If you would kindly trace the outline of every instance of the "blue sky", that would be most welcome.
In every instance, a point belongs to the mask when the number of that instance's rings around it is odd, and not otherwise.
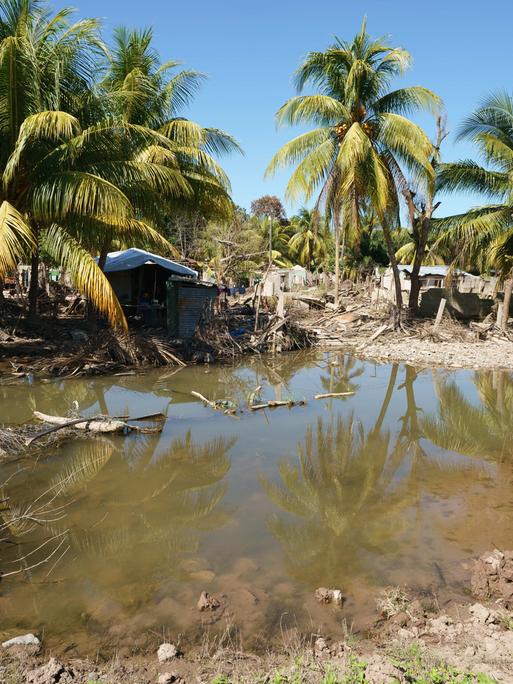
[[[169,0],[148,0],[141,2],[114,0],[70,0],[53,5],[76,4],[80,16],[104,17],[105,39],[109,39],[112,28],[117,25],[155,27],[155,44],[163,59],[180,59],[186,67],[204,71],[209,77],[193,105],[185,115],[207,125],[225,129],[238,139],[245,151],[245,157],[225,159],[224,165],[232,181],[234,201],[248,208],[252,200],[264,194],[275,194],[283,198],[288,173],[283,173],[270,180],[263,180],[264,171],[274,152],[297,132],[290,129],[275,130],[274,114],[280,105],[294,93],[291,82],[293,72],[308,51],[324,49],[332,42],[334,35],[350,39],[360,27],[363,15],[367,15],[369,33],[373,36],[389,35],[393,44],[409,49],[413,57],[413,67],[397,84],[418,84],[433,89],[445,102],[451,135],[442,149],[445,161],[470,156],[473,151],[469,145],[454,142],[454,132],[460,122],[488,92],[499,89],[512,90],[511,27],[513,23],[513,3],[509,0],[497,0],[483,4],[466,0],[432,0],[428,2],[397,0],[352,0],[263,0],[248,2],[231,0],[180,2]],[[443,198],[440,215],[462,210],[477,202],[476,198],[453,196]],[[419,120],[430,133],[434,133],[434,123],[427,117]],[[286,205],[289,213],[296,207]]]

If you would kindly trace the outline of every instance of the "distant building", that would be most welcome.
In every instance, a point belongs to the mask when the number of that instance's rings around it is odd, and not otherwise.
[[[458,317],[463,318],[480,318],[488,314],[491,310],[496,293],[497,281],[496,277],[486,278],[456,269],[451,269],[448,265],[421,266],[419,273],[420,283],[420,314],[427,316],[435,315],[441,298],[446,298],[448,310]],[[389,266],[381,276],[379,287],[373,294],[374,301],[383,299],[395,302],[395,289],[392,269]],[[412,265],[399,265],[401,288],[404,302],[408,300],[411,289]]]
[[[484,297],[493,297],[496,291],[497,279],[493,277],[487,278],[456,269],[452,269],[446,265],[435,265],[433,266],[421,266],[419,273],[421,288],[421,292],[431,288],[445,288],[449,277],[452,288],[462,292],[470,292],[478,294]],[[395,293],[392,269],[388,267],[381,277],[380,287],[389,298],[395,298]],[[411,288],[411,279],[412,265],[399,265],[401,288],[402,292],[409,295]]]
[[[265,281],[262,296],[273,296],[278,295],[280,291],[289,292],[295,289],[300,289],[306,286],[308,281],[308,271],[302,266],[296,265],[290,268],[283,268],[273,267],[269,272]]]

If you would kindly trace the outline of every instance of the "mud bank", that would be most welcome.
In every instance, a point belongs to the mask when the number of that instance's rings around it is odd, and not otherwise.
[[[411,619],[406,612],[395,614],[382,628],[377,628],[364,638],[349,633],[344,641],[332,641],[328,635],[302,636],[294,632],[284,632],[281,643],[269,643],[269,653],[260,656],[245,651],[235,632],[228,633],[219,641],[206,639],[203,646],[190,649],[185,645],[163,642],[150,653],[122,653],[105,663],[100,653],[96,660],[55,657],[43,650],[36,653],[37,647],[23,646],[4,649],[0,657],[0,680],[6,684],[120,684],[165,684],[194,682],[208,684],[256,684],[260,682],[306,684],[407,684],[443,684],[451,682],[463,684],[511,684],[513,680],[513,631],[505,627],[502,621],[513,618],[481,604],[474,604],[469,606],[453,605],[430,617]]]
[[[275,684],[448,684],[511,684],[513,680],[513,552],[494,551],[485,554],[473,564],[471,590],[482,597],[481,602],[439,604],[436,595],[395,587],[384,591],[376,598],[377,620],[367,632],[355,635],[347,625],[345,639],[335,640],[312,629],[311,634],[300,634],[296,628],[283,629],[281,638],[270,642],[265,653],[259,655],[246,651],[236,628],[228,624],[224,633],[214,638],[206,628],[202,644],[192,646],[175,634],[175,641],[169,635],[155,636],[155,647],[150,652],[139,653],[128,644],[113,659],[105,660],[99,651],[96,659],[53,657],[33,634],[2,643],[0,650],[0,681],[6,684],[119,684],[164,684],[196,682],[207,684],[226,684],[268,682]],[[202,610],[215,610],[210,604]]]

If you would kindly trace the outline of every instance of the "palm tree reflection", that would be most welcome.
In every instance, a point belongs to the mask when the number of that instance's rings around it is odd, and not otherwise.
[[[427,416],[419,421],[424,436],[441,448],[474,457],[490,458],[498,462],[503,462],[512,457],[511,436],[513,432],[513,379],[510,373],[502,371],[496,371],[492,373],[476,372],[473,378],[480,403],[477,405],[468,399],[455,381],[444,377],[438,372],[434,373],[434,381],[438,404],[438,412]]]
[[[327,392],[333,393],[352,392],[356,391],[359,386],[354,381],[364,373],[364,367],[353,355],[339,352],[331,354],[328,358],[328,373],[320,378],[323,389]]]
[[[201,532],[215,528],[226,522],[230,512],[219,507],[226,491],[223,481],[230,468],[229,452],[237,439],[216,438],[201,444],[194,441],[189,431],[183,439],[175,439],[159,458],[155,450],[160,441],[154,437],[126,439],[123,448],[127,449],[126,457],[121,456],[114,441],[102,439],[81,442],[74,445],[75,453],[67,458],[65,464],[56,460],[38,467],[38,479],[28,487],[14,478],[7,484],[1,498],[9,498],[9,507],[2,515],[16,544],[22,534],[24,545],[36,549],[43,535],[66,536],[70,547],[69,560],[73,556],[80,558],[80,574],[97,584],[103,584],[102,559],[115,556],[117,565],[123,568],[124,580],[162,573],[177,578],[185,576],[180,564],[181,553],[197,551]],[[29,510],[32,502],[38,499],[52,509],[65,510],[65,517],[42,516],[38,527],[14,525],[21,511]],[[48,548],[34,554],[32,561],[37,561]],[[69,573],[65,559],[62,564]]]
[[[349,575],[372,565],[368,563],[369,557],[388,553],[391,542],[402,525],[401,512],[411,501],[407,482],[396,475],[408,452],[399,444],[391,448],[390,433],[373,430],[366,433],[361,424],[351,417],[326,424],[319,420],[315,431],[309,426],[304,443],[298,443],[297,465],[285,461],[280,464],[281,485],[262,478],[262,486],[271,500],[294,518],[286,518],[275,515],[269,519],[269,528],[284,546],[292,573],[309,582],[319,582],[320,574],[326,583],[340,582],[340,574]]]

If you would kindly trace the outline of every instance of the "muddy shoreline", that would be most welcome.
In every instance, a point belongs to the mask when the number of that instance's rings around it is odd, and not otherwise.
[[[468,602],[445,602],[430,592],[398,587],[389,588],[376,597],[376,620],[367,631],[355,634],[347,624],[344,638],[335,639],[313,627],[310,633],[301,633],[295,627],[283,628],[280,637],[269,641],[265,650],[258,653],[246,648],[236,626],[227,620],[225,630],[215,635],[205,626],[202,642],[194,645],[179,635],[152,633],[152,646],[142,649],[128,643],[112,657],[105,657],[99,649],[95,658],[82,658],[77,655],[54,654],[35,635],[24,635],[20,644],[5,641],[0,648],[0,681],[11,684],[65,684],[77,683],[100,684],[164,684],[196,682],[207,684],[226,684],[263,682],[303,684],[408,684],[457,684],[511,684],[513,679],[513,553],[494,550],[474,562]],[[219,609],[212,597],[197,608],[208,613]],[[325,605],[326,610],[337,609],[331,605]],[[344,606],[340,606],[342,622]]]
[[[406,319],[398,329],[392,322],[389,308],[372,304],[366,294],[353,292],[342,298],[339,309],[335,311],[330,303],[319,299],[321,309],[306,305],[294,296],[288,300],[284,319],[270,308],[260,313],[259,325],[255,326],[255,312],[248,302],[236,300],[211,323],[199,330],[191,340],[170,340],[164,331],[140,328],[123,335],[104,328],[92,334],[84,321],[71,318],[41,319],[36,326],[20,320],[4,320],[0,329],[0,381],[13,376],[59,377],[89,375],[105,375],[125,372],[132,373],[144,368],[169,365],[176,366],[204,363],[231,362],[243,356],[309,348],[345,350],[360,358],[383,363],[403,363],[420,367],[468,368],[478,370],[513,370],[513,333],[498,330],[493,320],[463,323],[447,317],[438,325],[427,319]]]
[[[329,341],[321,339],[314,341],[310,348],[325,351],[344,351],[352,353],[356,358],[383,363],[402,363],[422,368],[440,368],[486,370],[513,370],[513,342],[506,339],[493,339],[468,341],[420,339],[416,334],[392,333],[372,341],[367,332],[352,331]],[[230,357],[226,356],[217,357],[214,350],[210,350],[200,345],[196,350],[191,346],[186,351],[172,346],[169,350],[174,358],[149,358],[150,353],[133,364],[124,359],[99,360],[88,365],[83,363],[84,342],[67,342],[63,345],[50,341],[37,340],[20,345],[0,343],[0,381],[30,375],[38,377],[61,377],[81,375],[93,375],[97,376],[121,373],[134,373],[148,368],[167,365],[176,366],[200,363],[229,363],[241,356],[255,354],[253,349]],[[58,366],[54,365],[56,356],[63,358]]]

